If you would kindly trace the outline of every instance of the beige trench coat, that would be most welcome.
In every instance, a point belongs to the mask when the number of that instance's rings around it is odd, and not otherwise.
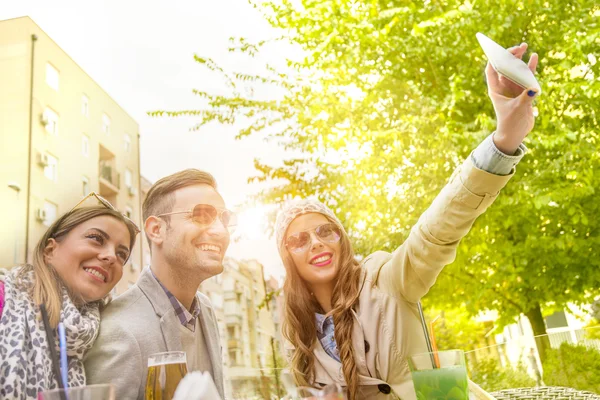
[[[361,398],[383,400],[397,399],[412,400],[416,397],[407,362],[408,355],[427,351],[424,335],[417,309],[417,302],[428,292],[444,267],[454,261],[460,240],[468,233],[474,222],[494,201],[499,192],[515,173],[505,176],[493,175],[475,167],[469,157],[454,173],[450,181],[443,189],[413,228],[407,240],[391,254],[382,251],[371,254],[362,262],[365,272],[358,304],[356,308],[353,338],[356,361],[360,376]],[[328,355],[317,340],[315,354],[315,381],[319,384],[337,383],[345,387],[341,364]]]

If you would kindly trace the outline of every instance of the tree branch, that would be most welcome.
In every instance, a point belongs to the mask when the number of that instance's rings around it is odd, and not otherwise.
[[[503,293],[499,291],[494,287],[490,287],[491,290],[499,296],[506,300],[509,303],[515,307],[519,312],[524,313],[524,312],[521,306],[513,300],[509,298]],[[464,282],[472,282],[468,280],[461,277],[457,275],[455,275],[450,272],[444,271],[445,274],[450,276],[451,277]],[[479,281],[472,273],[466,272],[465,273],[466,275],[472,278],[472,281],[479,283]]]

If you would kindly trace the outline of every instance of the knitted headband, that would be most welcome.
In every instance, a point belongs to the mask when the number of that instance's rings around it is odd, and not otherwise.
[[[280,253],[282,253],[284,236],[289,226],[294,219],[301,215],[312,213],[319,213],[333,220],[343,232],[344,230],[342,225],[331,209],[324,204],[317,200],[308,198],[291,202],[280,211],[277,217],[275,227],[277,246]]]

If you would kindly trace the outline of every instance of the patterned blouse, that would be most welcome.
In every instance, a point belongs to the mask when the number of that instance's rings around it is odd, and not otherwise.
[[[4,289],[4,282],[2,281],[0,281],[0,316],[1,318],[4,304],[4,296],[5,298]]]

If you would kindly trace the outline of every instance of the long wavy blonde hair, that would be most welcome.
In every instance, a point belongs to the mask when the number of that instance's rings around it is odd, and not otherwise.
[[[287,249],[282,248],[281,252],[284,265],[286,269],[286,278],[284,284],[285,313],[282,327],[283,335],[294,347],[290,360],[290,369],[298,386],[314,386],[315,380],[313,351],[317,341],[315,322],[315,312],[324,312],[311,292],[306,282],[300,277],[292,258]],[[341,230],[340,246],[341,250],[338,262],[338,273],[331,300],[332,310],[327,314],[333,316],[335,328],[335,337],[339,352],[344,376],[347,386],[347,394],[348,400],[354,400],[358,398],[359,382],[352,341],[352,335],[354,320],[352,310],[358,301],[362,269],[355,257],[349,238],[343,229]],[[333,219],[324,216],[331,222],[339,226]]]

